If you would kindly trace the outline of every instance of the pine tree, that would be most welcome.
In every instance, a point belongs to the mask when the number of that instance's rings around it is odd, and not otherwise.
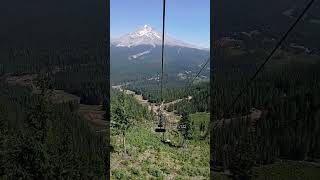
[[[21,133],[17,132],[17,134],[9,139],[8,147],[7,160],[7,175],[11,177],[27,179],[45,179],[49,177],[49,158],[47,152],[47,148],[45,143],[47,132],[47,125],[49,118],[47,108],[42,99],[33,109],[29,111],[26,120],[26,129]]]
[[[8,129],[8,112],[6,108],[6,107],[1,104],[0,105],[0,177],[3,177],[5,174],[5,161],[6,149],[6,145]]]
[[[231,154],[231,161],[230,166],[229,168],[232,175],[232,179],[237,180],[251,180],[253,177],[253,169],[252,169],[254,165],[254,153],[252,144],[248,142],[238,142],[233,148],[233,150]]]
[[[122,133],[123,143],[123,152],[125,156],[127,154],[126,145],[126,132],[133,122],[126,111],[125,107],[126,107],[125,101],[125,97],[124,93],[121,93],[119,97],[119,104],[117,104],[114,110],[113,116],[112,118],[115,124],[115,128],[120,131],[119,132],[121,135]]]
[[[184,145],[186,139],[188,139],[192,138],[192,129],[189,115],[184,111],[183,113],[182,111],[182,117],[180,121],[180,124],[184,124],[186,126],[185,129],[182,129],[181,132],[183,136],[184,139],[183,144]]]

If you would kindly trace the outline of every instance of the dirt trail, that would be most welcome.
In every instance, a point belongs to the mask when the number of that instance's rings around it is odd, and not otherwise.
[[[124,85],[115,85],[117,86],[112,86],[112,88],[117,89],[120,91],[125,91],[126,94],[128,94],[132,95],[142,104],[147,106],[149,110],[152,110],[157,115],[160,108],[161,107],[157,104],[148,102],[148,100],[144,100],[142,96],[137,94],[133,91],[129,90],[125,90],[121,87]],[[181,117],[176,115],[175,113],[166,111],[166,110],[163,108],[168,106],[179,102],[185,99],[187,99],[189,100],[193,98],[190,95],[188,98],[184,98],[175,100],[167,103],[164,103],[162,107],[162,111],[164,115],[169,123],[174,125],[178,123],[179,122]]]

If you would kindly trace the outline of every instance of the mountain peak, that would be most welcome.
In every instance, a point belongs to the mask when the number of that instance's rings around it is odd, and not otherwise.
[[[153,31],[153,28],[149,25],[145,24],[144,26],[138,28],[137,31],[151,32]]]
[[[119,38],[113,39],[113,40],[112,44],[118,47],[133,47],[141,45],[149,45],[154,47],[159,46],[161,46],[162,42],[162,34],[158,32],[151,26],[147,24],[137,28],[134,32],[129,33]],[[177,40],[168,36],[165,36],[165,45],[170,46],[175,46],[191,48],[200,49],[204,49],[190,44],[184,42],[180,40]]]
[[[131,33],[129,33],[130,37],[135,38],[139,38],[144,37],[152,40],[157,39],[161,39],[160,34],[161,33],[156,32],[152,27],[146,24],[142,27],[138,28],[135,32]]]
[[[145,29],[149,29],[152,30],[152,27],[146,24],[144,26]]]

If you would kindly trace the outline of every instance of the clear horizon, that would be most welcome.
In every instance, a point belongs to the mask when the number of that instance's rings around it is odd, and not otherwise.
[[[186,42],[192,44],[206,48],[210,47],[210,0],[204,0],[199,3],[199,1],[191,0],[172,0],[166,2],[166,15],[165,34],[172,37]],[[157,32],[162,32],[162,0],[153,0],[151,4],[149,0],[111,0],[110,5],[111,9],[110,16],[110,34],[111,38],[119,37],[134,31],[138,28],[147,25],[152,26]]]

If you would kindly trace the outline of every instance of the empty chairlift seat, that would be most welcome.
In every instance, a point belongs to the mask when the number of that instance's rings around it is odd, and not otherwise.
[[[164,126],[165,120],[165,118],[162,113],[159,115],[159,122],[158,127],[155,128],[155,132],[166,132],[166,130]]]

